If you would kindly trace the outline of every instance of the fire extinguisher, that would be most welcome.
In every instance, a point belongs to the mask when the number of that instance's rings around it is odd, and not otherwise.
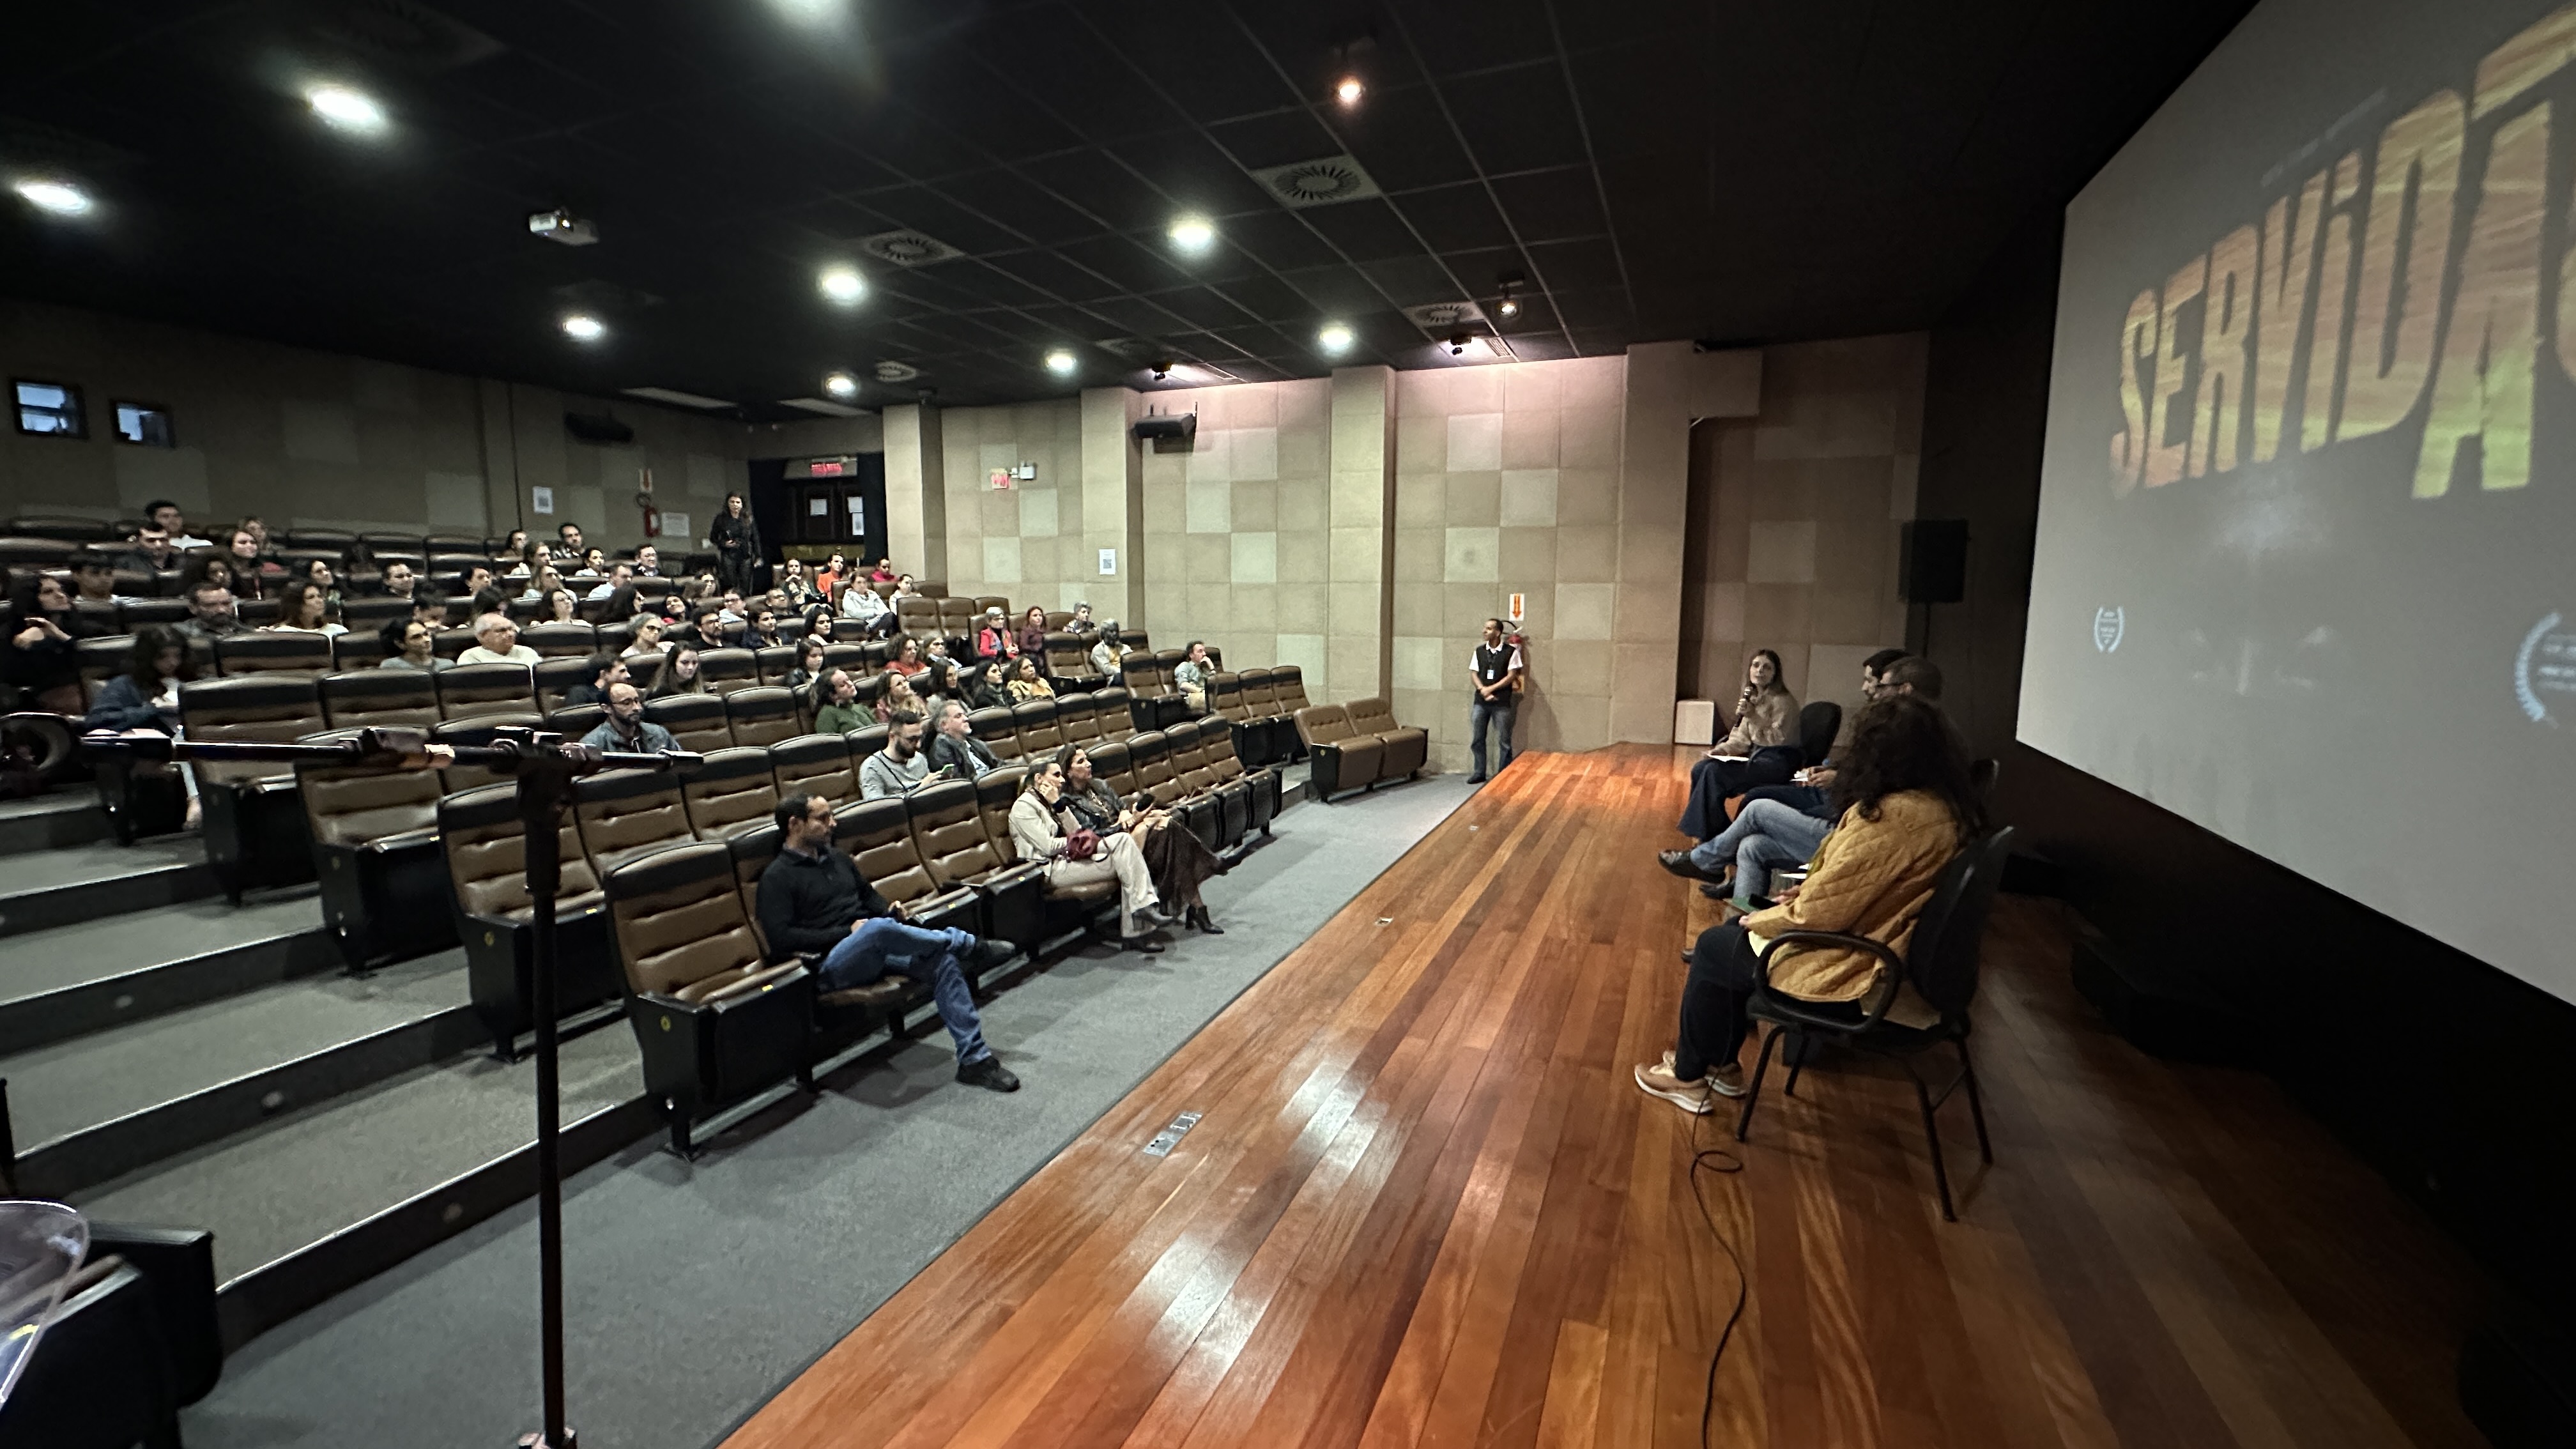
[[[642,532],[646,538],[658,538],[662,532],[661,515],[649,492],[638,492],[634,497],[642,512]]]

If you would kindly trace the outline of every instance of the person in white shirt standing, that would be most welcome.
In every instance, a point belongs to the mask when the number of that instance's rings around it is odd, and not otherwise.
[[[1496,774],[1509,765],[1513,755],[1512,735],[1518,696],[1526,665],[1521,646],[1511,641],[1504,621],[1496,617],[1485,620],[1482,642],[1472,650],[1470,664],[1474,692],[1470,713],[1472,767],[1469,784],[1483,783],[1488,777],[1486,737],[1489,721],[1498,735],[1498,754],[1493,769]]]

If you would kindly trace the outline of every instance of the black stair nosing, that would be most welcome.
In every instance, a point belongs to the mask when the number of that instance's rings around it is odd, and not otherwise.
[[[328,929],[318,924],[192,956],[0,1002],[0,1058],[286,981],[323,973],[342,964]]]
[[[17,855],[113,839],[113,821],[94,799],[73,797],[47,808],[0,815],[0,856]]]
[[[0,939],[78,922],[200,900],[222,893],[222,886],[210,863],[189,860],[52,887],[0,894]]]
[[[504,1154],[221,1284],[217,1296],[219,1331],[226,1353],[236,1351],[262,1333],[534,1195],[537,1185],[534,1135]],[[663,1109],[658,1099],[640,1091],[627,1100],[598,1109],[561,1129],[562,1173],[567,1178],[652,1135],[662,1127]]]
[[[462,1055],[489,1036],[473,1007],[459,1004],[43,1142],[16,1158],[14,1182],[22,1194],[60,1197],[105,1182],[254,1127],[287,1112],[372,1086],[403,1072]]]

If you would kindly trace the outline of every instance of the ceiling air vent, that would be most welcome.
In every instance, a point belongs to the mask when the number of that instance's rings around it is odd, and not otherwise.
[[[1288,207],[1299,208],[1343,202],[1381,195],[1376,184],[1356,160],[1346,155],[1255,170],[1249,174]]]
[[[1445,338],[1464,328],[1481,327],[1487,320],[1478,303],[1470,301],[1427,304],[1404,309],[1406,317],[1427,334]]]
[[[424,73],[436,73],[472,64],[503,50],[501,42],[414,0],[304,0],[300,7],[309,18],[312,30],[327,39]]]
[[[893,384],[911,381],[920,377],[920,370],[911,364],[892,360],[885,360],[874,364],[874,376],[879,382]]]
[[[951,260],[964,255],[958,249],[917,231],[899,229],[862,238],[856,244],[865,253],[880,260],[902,267],[918,267]]]

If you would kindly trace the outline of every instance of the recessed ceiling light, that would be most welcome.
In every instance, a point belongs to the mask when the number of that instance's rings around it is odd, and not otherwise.
[[[603,336],[606,329],[598,319],[589,315],[576,313],[564,316],[560,323],[561,330],[570,338],[584,342],[595,341]]]
[[[1215,233],[1212,223],[1201,217],[1186,216],[1174,221],[1168,233],[1170,241],[1181,250],[1194,253],[1205,251],[1213,244]]]
[[[1495,309],[1497,316],[1506,319],[1517,317],[1521,311],[1521,305],[1518,301],[1507,296],[1499,300]]]
[[[1348,350],[1355,340],[1353,331],[1349,326],[1338,322],[1328,324],[1319,331],[1317,339],[1320,346],[1328,353],[1339,354]]]
[[[826,376],[823,380],[823,386],[826,392],[836,398],[845,398],[853,396],[859,391],[859,383],[848,373],[835,372]]]
[[[360,133],[374,133],[383,130],[387,123],[384,111],[374,99],[363,93],[345,86],[327,84],[311,87],[304,94],[312,109],[328,123],[339,129]]]
[[[31,178],[17,181],[13,188],[25,201],[54,215],[75,216],[86,214],[94,208],[94,202],[84,190],[74,184],[54,179]]]
[[[818,277],[818,286],[826,297],[836,303],[847,305],[860,301],[866,294],[866,281],[855,269],[845,266],[836,266],[825,269]]]
[[[1060,376],[1070,376],[1077,368],[1077,359],[1070,350],[1059,348],[1049,352],[1045,358],[1045,364],[1049,371]]]
[[[1346,107],[1355,107],[1365,95],[1365,86],[1356,75],[1345,75],[1334,88],[1334,94],[1339,103]]]

